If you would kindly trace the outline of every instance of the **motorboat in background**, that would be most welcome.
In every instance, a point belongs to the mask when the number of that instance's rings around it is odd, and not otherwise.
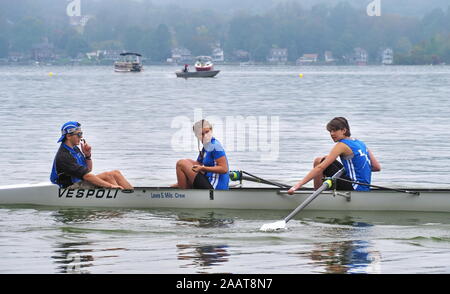
[[[213,63],[212,58],[209,56],[198,56],[196,59],[195,67],[196,71],[212,71],[214,66]]]
[[[143,70],[143,66],[141,60],[142,55],[138,53],[126,52],[120,54],[121,58],[121,60],[114,63],[114,70],[117,72],[140,72]]]
[[[190,66],[186,63],[183,69],[183,70],[176,72],[176,76],[178,77],[187,78],[195,78],[214,77],[221,71],[219,70],[213,70],[214,66],[211,57],[207,56],[200,56],[195,59],[197,60],[194,66],[195,66],[196,71],[190,72],[188,68]]]
[[[184,71],[180,71],[176,72],[176,76],[178,77],[187,78],[199,78],[214,77],[221,71],[219,70],[214,70],[212,71],[198,71],[194,72]]]

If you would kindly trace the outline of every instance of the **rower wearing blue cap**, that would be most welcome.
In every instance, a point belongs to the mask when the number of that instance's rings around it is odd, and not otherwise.
[[[83,139],[83,133],[81,130],[81,124],[75,121],[68,121],[61,128],[61,136],[57,142],[61,144],[54,160],[50,178],[51,182],[58,185],[61,188],[86,189],[100,187],[108,188],[133,189],[133,187],[118,170],[101,173],[97,175],[91,173],[93,165],[92,160],[92,147]],[[78,146],[81,145],[81,151]]]

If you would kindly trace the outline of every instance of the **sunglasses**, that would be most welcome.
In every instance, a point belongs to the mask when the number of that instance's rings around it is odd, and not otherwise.
[[[83,134],[83,132],[77,132],[79,133],[69,134],[71,136],[79,136],[77,137],[82,138]]]

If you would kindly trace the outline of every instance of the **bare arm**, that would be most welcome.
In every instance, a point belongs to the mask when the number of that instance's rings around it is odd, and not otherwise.
[[[344,154],[349,151],[347,150],[350,148],[346,145],[342,143],[337,143],[330,152],[328,156],[326,156],[326,159],[314,168],[301,180],[288,191],[289,194],[292,194],[297,190],[320,174],[322,174],[326,168],[330,165],[336,160],[339,155]]]
[[[373,173],[374,172],[382,171],[381,170],[381,166],[380,164],[371,151],[372,150],[368,150],[371,163]]]
[[[90,145],[84,140],[86,139],[82,139],[81,146],[82,151],[85,156],[86,157],[90,158],[92,153],[92,149]],[[86,158],[87,167],[89,171],[90,172],[91,172],[93,168],[93,164],[92,160],[87,160]]]
[[[88,167],[89,172],[91,172],[93,168],[93,163],[91,159],[89,160],[86,159],[87,169]]]

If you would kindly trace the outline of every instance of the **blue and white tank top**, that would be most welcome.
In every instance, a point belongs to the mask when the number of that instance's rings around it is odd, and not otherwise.
[[[371,178],[372,168],[370,158],[367,147],[362,141],[355,139],[343,139],[338,141],[345,144],[352,149],[352,155],[348,156],[340,156],[343,165],[344,165],[346,174],[351,180],[367,184],[371,184]],[[352,184],[355,191],[369,191],[371,187],[363,185]]]
[[[205,166],[212,167],[216,166],[216,160],[224,156],[225,156],[228,166],[228,161],[223,147],[220,142],[213,137],[209,143],[204,146],[202,151],[203,155],[203,160],[200,155],[196,160],[201,163]],[[205,174],[210,182],[214,189],[219,190],[229,190],[229,169],[227,172],[223,174],[208,172]]]

